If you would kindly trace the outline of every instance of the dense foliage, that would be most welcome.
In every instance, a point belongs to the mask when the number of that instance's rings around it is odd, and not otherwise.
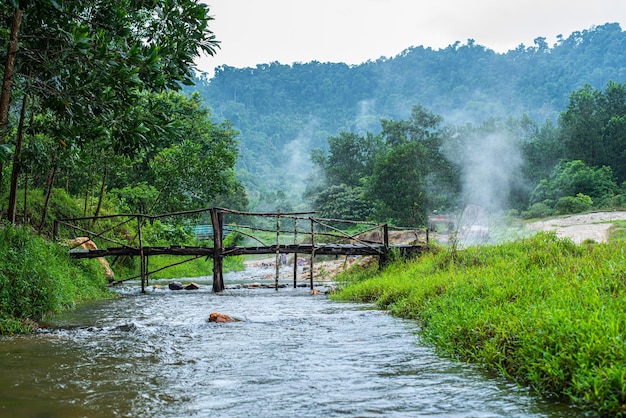
[[[555,45],[548,45],[545,38],[538,37],[532,46],[522,45],[505,53],[497,53],[470,40],[463,44],[459,42],[439,50],[412,46],[397,56],[350,66],[339,63],[296,63],[288,65],[275,62],[242,69],[223,66],[211,77],[200,77],[197,87],[217,118],[227,118],[241,133],[241,158],[238,163],[239,176],[251,194],[253,207],[269,192],[284,191],[294,202],[299,200],[307,175],[312,172],[307,158],[311,149],[329,150],[325,139],[349,132],[365,137],[368,132],[378,134],[383,130],[379,120],[407,120],[413,107],[418,104],[443,117],[446,125],[463,127],[468,123],[479,126],[489,119],[522,119],[525,114],[533,123],[541,125],[546,119],[555,123],[563,110],[567,108],[572,92],[583,88],[576,112],[581,111],[595,89],[604,89],[611,80],[620,83],[626,82],[626,55],[626,35],[617,23],[609,23],[558,37]],[[585,160],[580,155],[562,154],[556,150],[534,149],[545,158],[532,164],[545,164],[526,170],[538,180],[547,177],[554,164],[561,158]],[[618,112],[611,92],[607,90],[607,97],[600,100],[610,112]],[[620,118],[603,128],[606,134],[619,132]],[[587,162],[592,166],[609,164],[604,159]],[[618,160],[620,153],[607,148],[606,153]],[[552,133],[549,129],[541,134],[544,140]],[[597,125],[588,125],[591,132]],[[277,200],[273,210],[282,203]]]
[[[458,251],[444,250],[430,254],[417,261],[392,265],[382,273],[374,271],[354,273],[336,298],[370,302],[397,315],[418,320],[423,327],[421,334],[442,352],[455,358],[476,362],[532,387],[544,396],[559,397],[564,396],[583,409],[596,415],[620,417],[626,405],[626,391],[624,386],[626,346],[622,342],[626,329],[624,271],[625,256],[621,244],[578,246],[567,240],[558,239],[552,234],[542,234],[518,242]]]
[[[233,171],[237,156],[237,132],[227,123],[213,124],[208,110],[197,95],[188,97],[176,92],[184,84],[192,84],[196,58],[202,53],[213,54],[218,44],[208,26],[212,18],[206,5],[195,0],[164,0],[132,3],[112,0],[93,3],[89,1],[58,2],[47,0],[6,1],[0,8],[1,38],[8,46],[3,55],[7,58],[0,107],[0,140],[2,155],[0,159],[0,181],[1,213],[11,222],[31,222],[39,231],[48,232],[50,200],[55,188],[62,187],[72,196],[84,199],[83,216],[102,214],[107,198],[115,203],[118,210],[159,212],[206,207],[216,202],[242,208],[247,205],[245,194]],[[44,204],[36,214],[29,207],[29,190],[44,191]]]

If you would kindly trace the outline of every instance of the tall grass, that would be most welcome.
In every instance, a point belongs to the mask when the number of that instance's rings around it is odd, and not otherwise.
[[[202,257],[180,264],[174,265],[186,259],[180,256],[163,255],[156,257],[150,257],[149,262],[149,270],[154,271],[167,266],[173,265],[172,267],[168,267],[155,273],[150,275],[150,279],[163,279],[186,278],[199,277],[213,275],[213,260]],[[224,264],[223,268],[225,272],[232,271],[241,271],[245,269],[243,262],[243,258],[239,255],[234,257],[228,257],[224,258]]]
[[[517,242],[453,252],[444,249],[408,263],[396,263],[381,273],[361,272],[342,277],[349,283],[335,297],[343,299],[372,302],[394,314],[419,321],[423,336],[446,355],[494,369],[548,397],[567,397],[572,403],[596,414],[623,415],[626,408],[626,255],[622,246],[617,244],[591,244],[579,246],[547,232]]]
[[[29,227],[17,227],[2,225],[0,229],[0,334],[29,331],[35,328],[37,323],[42,320],[49,314],[74,307],[77,302],[98,298],[108,297],[105,278],[98,262],[94,260],[72,261],[67,255],[66,250],[33,234]]]

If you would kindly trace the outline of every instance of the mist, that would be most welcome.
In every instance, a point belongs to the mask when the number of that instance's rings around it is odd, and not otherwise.
[[[459,240],[463,246],[482,242],[493,241],[492,229],[495,225],[494,220],[510,208],[508,204],[510,195],[515,185],[521,181],[524,161],[518,140],[508,133],[495,131],[487,132],[480,129],[463,138],[458,147],[453,151],[455,155],[451,156],[451,160],[458,164],[461,170],[461,181],[462,189],[459,203],[462,209],[458,220]]]
[[[487,213],[494,214],[508,209],[507,204],[512,187],[520,179],[523,162],[521,151],[513,139],[505,134],[491,133],[484,136],[477,136],[465,142],[462,151],[462,201],[465,205],[476,205],[482,207]]]

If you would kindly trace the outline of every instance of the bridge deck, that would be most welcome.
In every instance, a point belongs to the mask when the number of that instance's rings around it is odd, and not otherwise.
[[[291,244],[278,246],[274,245],[268,246],[244,247],[239,246],[225,247],[220,256],[227,256],[248,255],[286,253],[310,254],[314,251],[316,255],[370,255],[374,256],[383,254],[386,250],[383,244],[317,244],[313,246],[309,244]],[[214,257],[213,247],[188,247],[172,246],[170,247],[143,247],[143,256],[166,255],[181,255]],[[109,256],[141,256],[141,248],[131,247],[113,247],[111,248],[94,250],[74,249],[70,251],[71,258],[93,258]],[[396,249],[403,255],[420,254],[425,245],[389,245],[390,249]]]

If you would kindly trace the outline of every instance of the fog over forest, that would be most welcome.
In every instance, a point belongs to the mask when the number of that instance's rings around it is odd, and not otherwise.
[[[464,201],[490,208],[525,208],[538,179],[523,173],[527,163],[521,145],[535,140],[529,132],[539,132],[546,123],[558,125],[559,115],[567,110],[572,93],[587,86],[597,90],[606,89],[609,82],[626,83],[626,36],[618,23],[606,23],[560,37],[553,46],[539,36],[531,46],[522,45],[505,53],[497,53],[470,40],[436,50],[419,46],[408,48],[394,58],[383,58],[358,65],[313,62],[285,65],[277,62],[258,65],[254,68],[219,67],[213,78],[199,76],[196,88],[205,99],[216,121],[229,120],[239,132],[240,156],[237,168],[239,177],[246,186],[252,209],[271,210],[310,207],[321,172],[310,160],[312,150],[329,151],[328,139],[349,131],[360,136],[385,134],[380,120],[407,121],[416,104],[444,119],[438,129],[479,128],[482,124],[496,123],[509,132],[488,129],[484,137],[472,134],[454,149],[456,155],[447,155],[457,166],[460,184],[454,205],[461,206]],[[526,189],[526,203],[511,202],[511,192]]]

